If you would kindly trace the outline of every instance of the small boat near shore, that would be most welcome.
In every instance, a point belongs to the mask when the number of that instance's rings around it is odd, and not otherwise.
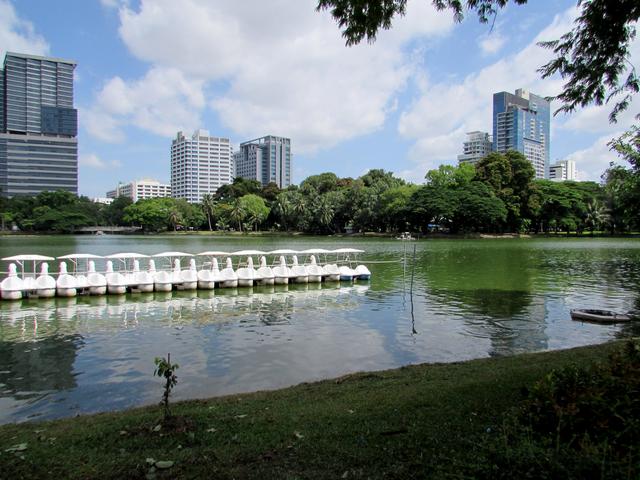
[[[606,310],[592,309],[571,309],[570,314],[572,319],[577,320],[598,323],[622,323],[631,321],[632,317],[628,315]]]

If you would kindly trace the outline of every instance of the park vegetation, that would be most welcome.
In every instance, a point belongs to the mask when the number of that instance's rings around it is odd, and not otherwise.
[[[558,351],[484,359],[448,364],[422,364],[384,371],[351,374],[338,378],[279,390],[176,403],[171,410],[182,423],[162,423],[156,406],[47,422],[0,425],[0,478],[167,478],[346,479],[463,478],[492,479],[636,479],[640,474],[640,432],[638,390],[640,386],[640,346],[637,340]]]
[[[160,198],[141,200],[135,203],[124,197],[117,198],[111,205],[100,205],[67,192],[44,192],[34,197],[18,197],[0,200],[0,214],[4,229],[41,232],[72,232],[81,227],[103,225],[140,227],[147,232],[190,230],[303,232],[309,234],[334,234],[367,232],[390,233],[408,231],[426,233],[436,232],[457,234],[478,233],[583,233],[605,232],[615,234],[637,231],[640,226],[640,166],[637,131],[633,131],[610,145],[629,162],[630,168],[619,165],[611,165],[603,175],[601,183],[567,181],[563,182],[535,179],[533,167],[522,154],[512,151],[503,154],[494,152],[475,164],[445,165],[427,172],[424,184],[418,185],[409,183],[384,170],[374,168],[359,178],[340,178],[331,172],[307,177],[299,186],[293,185],[281,191],[274,182],[263,187],[258,181],[236,178],[232,184],[222,186],[214,195],[204,195],[200,204],[191,204],[182,199]]]
[[[204,195],[200,204],[191,204],[182,199],[166,198],[145,199],[134,203],[128,197],[119,197],[109,205],[102,205],[64,191],[44,192],[34,197],[0,198],[0,216],[3,230],[70,233],[87,226],[136,226],[147,232],[191,230],[303,232],[309,234],[334,234],[367,232],[390,233],[408,231],[425,233],[442,232],[455,234],[478,233],[593,233],[597,231],[616,235],[640,229],[640,135],[636,127],[611,143],[611,148],[629,163],[629,167],[611,164],[602,176],[602,182],[557,182],[535,179],[533,166],[519,152],[491,153],[476,164],[443,165],[426,173],[424,183],[419,185],[409,183],[384,170],[374,168],[359,178],[340,178],[329,172],[308,177],[299,184],[281,190],[274,182],[263,187],[259,182],[238,177],[231,184],[220,187],[214,195]]]

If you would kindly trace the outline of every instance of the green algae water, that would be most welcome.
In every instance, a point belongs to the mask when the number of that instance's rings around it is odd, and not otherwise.
[[[404,242],[391,239],[303,237],[293,236],[263,237],[186,235],[182,236],[13,236],[0,238],[0,257],[29,252],[57,256],[75,252],[103,255],[128,251],[150,254],[171,250],[196,253],[208,250],[340,248],[349,246],[367,251],[359,258],[372,272],[371,282],[350,285],[298,285],[244,289],[0,302],[0,422],[48,419],[156,403],[161,399],[161,381],[153,377],[153,358],[171,352],[172,360],[180,364],[179,381],[172,398],[178,400],[274,388],[361,371],[391,368],[411,363],[456,361],[593,344],[640,333],[639,325],[596,325],[572,321],[568,312],[573,308],[594,308],[636,312],[640,309],[640,241],[632,239],[532,239],[428,240]]]

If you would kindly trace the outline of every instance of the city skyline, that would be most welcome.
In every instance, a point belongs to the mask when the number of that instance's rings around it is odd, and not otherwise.
[[[56,10],[42,8],[48,4],[35,0],[14,1],[0,0],[0,44],[4,50],[67,58],[77,61],[75,89],[79,120],[80,194],[101,196],[134,168],[138,176],[169,182],[167,144],[178,130],[208,129],[212,135],[229,138],[236,151],[241,140],[271,133],[291,138],[297,151],[290,182],[297,183],[311,175],[331,170],[341,177],[358,177],[371,168],[384,168],[410,181],[421,183],[427,170],[442,164],[455,164],[467,131],[486,131],[491,123],[491,93],[525,88],[542,96],[558,93],[561,79],[540,80],[537,70],[551,55],[536,45],[537,41],[556,38],[569,29],[576,14],[574,1],[543,1],[501,10],[493,28],[479,24],[473,16],[456,25],[448,12],[435,13],[429,2],[409,1],[407,16],[396,21],[392,29],[381,33],[376,43],[347,48],[329,14],[315,12],[313,3],[285,2],[287,21],[275,27],[262,20],[273,12],[260,2],[216,2],[187,0],[178,6],[167,0],[105,0],[79,3],[62,0]],[[552,117],[550,164],[562,158],[576,161],[580,179],[599,180],[600,175],[617,157],[609,152],[607,142],[631,123],[633,105],[614,126],[607,121],[610,108],[589,106],[570,115]],[[632,61],[638,59],[640,41],[634,41]]]

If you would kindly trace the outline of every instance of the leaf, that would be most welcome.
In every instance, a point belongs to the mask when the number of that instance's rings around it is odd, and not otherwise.
[[[237,415],[233,418],[240,419],[245,418],[249,415],[245,414],[240,414],[242,415]]]
[[[155,463],[155,467],[159,469],[167,469],[171,468],[174,464],[174,462],[172,461],[158,461]]]
[[[161,428],[161,424],[157,424],[159,425],[156,425],[153,429],[154,432],[158,432],[160,431],[162,427]]]
[[[304,435],[303,435],[299,432],[298,431],[294,431],[294,436],[299,439],[303,439],[304,437]]]
[[[15,452],[19,452],[23,451],[27,449],[27,443],[23,443],[12,446],[4,451],[12,453]]]
[[[210,428],[206,430],[206,432],[211,433],[217,432],[217,429],[215,428]]]
[[[156,462],[154,458],[149,457],[147,458],[146,459],[146,463],[153,465]]]

